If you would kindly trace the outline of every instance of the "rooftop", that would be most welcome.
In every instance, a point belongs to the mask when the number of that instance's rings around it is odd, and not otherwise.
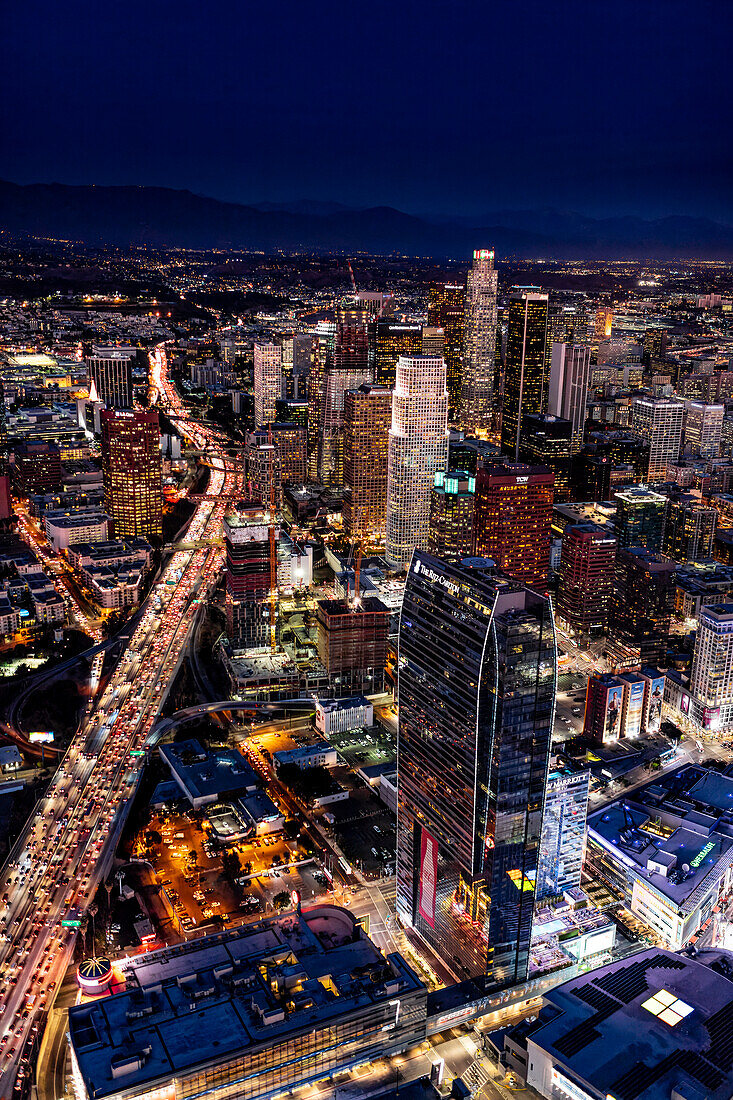
[[[81,1074],[91,1097],[104,1097],[132,1088],[140,1090],[192,1072],[196,1067],[230,1060],[233,1056],[271,1047],[274,1043],[311,1031],[318,1024],[423,988],[399,954],[385,958],[360,929],[351,914],[336,906],[325,905],[267,920],[124,961],[122,968],[127,987],[122,993],[69,1009],[69,1032]]]

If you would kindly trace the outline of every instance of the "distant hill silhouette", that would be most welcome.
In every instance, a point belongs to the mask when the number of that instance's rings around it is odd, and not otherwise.
[[[250,205],[223,202],[184,190],[129,186],[107,187],[48,184],[19,185],[0,180],[0,228],[13,236],[67,239],[93,244],[142,245],[203,249],[298,250],[337,252],[401,253],[415,256],[468,257],[475,246],[494,246],[499,256],[556,259],[631,258],[668,259],[677,258],[733,260],[733,228],[707,219],[681,216],[650,220],[634,217],[596,219],[555,210],[497,211],[469,225],[466,218],[428,220],[388,207],[356,209],[318,200]]]

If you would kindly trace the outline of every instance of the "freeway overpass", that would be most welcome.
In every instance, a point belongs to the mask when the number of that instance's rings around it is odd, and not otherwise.
[[[309,713],[315,710],[313,697],[296,697],[275,702],[262,702],[223,700],[185,708],[158,722],[151,732],[146,742],[146,747],[153,747],[167,733],[185,723],[210,714],[239,711],[257,714],[274,714],[280,712]]]

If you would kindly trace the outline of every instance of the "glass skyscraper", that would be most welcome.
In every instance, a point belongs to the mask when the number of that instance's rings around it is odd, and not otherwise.
[[[406,585],[399,635],[398,846],[397,912],[404,925],[414,929],[459,980],[475,978],[488,990],[521,982],[527,977],[544,793],[548,770],[556,677],[556,645],[550,600],[496,573],[492,562],[485,559],[443,560],[417,550],[413,556]]]
[[[509,301],[502,422],[501,448],[504,453],[518,461],[523,417],[529,413],[538,414],[543,412],[546,398],[545,356],[547,327],[548,295],[536,288],[514,288]]]

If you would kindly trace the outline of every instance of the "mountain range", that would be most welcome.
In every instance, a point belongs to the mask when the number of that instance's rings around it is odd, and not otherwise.
[[[13,238],[37,237],[78,241],[91,245],[141,245],[198,249],[225,248],[262,251],[359,252],[442,258],[468,258],[475,247],[494,247],[498,256],[532,259],[733,259],[733,227],[709,219],[678,216],[649,220],[633,216],[598,218],[553,209],[488,211],[482,218],[415,216],[387,206],[356,209],[336,203],[307,200],[289,203],[238,204],[197,195],[189,191],[157,187],[42,184],[21,185],[0,180],[0,228]]]

